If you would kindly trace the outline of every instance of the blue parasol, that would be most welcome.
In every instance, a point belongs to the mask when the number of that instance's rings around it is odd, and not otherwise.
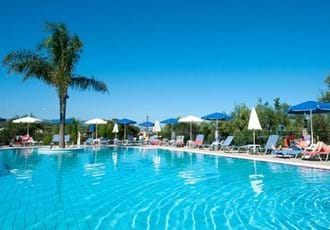
[[[166,124],[167,124],[171,126],[171,139],[173,140],[175,138],[175,134],[173,130],[173,125],[178,123],[178,120],[174,118],[171,118],[164,120],[159,123]]]
[[[217,112],[215,113],[214,113],[207,115],[201,118],[204,120],[215,121],[216,121],[216,129],[215,134],[215,138],[217,141],[219,137],[218,126],[218,122],[221,121],[227,121],[232,119],[232,117],[227,115],[227,114]]]
[[[126,140],[126,127],[127,125],[136,124],[136,122],[132,120],[125,118],[123,119],[121,119],[116,122],[118,124],[124,125],[124,140]]]
[[[160,122],[160,123],[165,124],[170,124],[171,125],[179,123],[178,122],[178,120],[174,118],[169,118],[171,119],[167,119]]]
[[[289,108],[287,112],[289,114],[308,114],[310,115],[311,135],[311,141],[313,145],[313,118],[312,120],[313,113],[315,114],[326,113],[330,112],[330,104],[328,103],[319,102],[315,101],[307,101],[290,107]]]
[[[154,123],[147,121],[146,122],[140,123],[139,126],[144,127],[148,127],[146,128],[150,127],[153,127],[154,125]]]

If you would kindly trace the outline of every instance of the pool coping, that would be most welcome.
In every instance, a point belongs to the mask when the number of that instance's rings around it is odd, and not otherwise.
[[[150,148],[168,150],[172,151],[189,152],[206,155],[218,156],[239,159],[257,161],[272,163],[284,164],[289,165],[303,167],[314,168],[318,169],[329,170],[330,172],[330,161],[327,162],[315,161],[304,160],[291,158],[278,158],[272,155],[253,155],[246,153],[228,153],[221,151],[211,151],[203,149],[198,149],[188,148],[186,147],[180,148],[164,146],[159,146],[155,147],[148,147]]]

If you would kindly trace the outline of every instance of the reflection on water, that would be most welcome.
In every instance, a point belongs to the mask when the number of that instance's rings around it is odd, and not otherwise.
[[[151,150],[148,150],[148,148],[141,147],[143,148],[139,148],[138,151],[141,153],[146,154],[149,153],[147,152]]]
[[[219,157],[215,157],[215,168],[218,169],[219,167]]]
[[[52,229],[65,229],[72,225],[72,229],[122,229],[133,225],[138,229],[225,229],[232,228],[247,229],[254,227],[258,229],[272,229],[277,226],[282,229],[301,229],[304,225],[316,229],[327,229],[330,223],[329,199],[330,181],[329,172],[320,170],[212,156],[152,149],[153,150],[125,148],[87,148],[75,154],[41,155],[32,150],[13,150],[0,152],[0,185],[3,192],[0,192],[0,213],[6,213],[0,216],[0,229],[29,229],[33,226],[41,226]]]
[[[184,179],[184,184],[187,185],[194,185],[198,183],[200,180],[201,182],[200,178],[196,178],[194,171],[180,171],[178,175],[180,178]]]
[[[249,176],[250,180],[251,186],[254,192],[255,192],[255,196],[258,197],[263,191],[263,175],[251,175]]]
[[[18,184],[23,183],[26,181],[32,181],[32,176],[33,172],[32,170],[24,169],[13,169],[9,171],[16,176],[16,179]]]
[[[40,159],[37,154],[35,154],[34,150],[31,148],[28,148],[24,149],[20,149],[12,151],[5,151],[0,154],[0,176],[4,176],[13,175],[16,177],[16,183],[19,184],[32,181],[33,171]]]
[[[22,155],[24,157],[30,157],[33,153],[34,149],[30,148],[28,148],[24,149],[18,150],[18,153]]]
[[[256,197],[258,197],[263,191],[263,185],[264,187],[263,181],[264,175],[260,174],[257,173],[257,165],[256,161],[253,161],[254,167],[254,174],[250,175],[249,176],[250,181],[252,189],[254,192]]]
[[[160,168],[161,162],[161,158],[158,152],[157,152],[153,154],[153,163],[155,171],[156,172],[158,172]]]
[[[113,160],[114,169],[117,170],[118,158],[118,154],[115,149],[112,154],[112,162]]]
[[[33,170],[41,160],[40,156],[37,153],[34,149],[30,148],[24,148],[26,149],[21,149],[9,150],[1,151],[0,158],[0,176],[4,176],[12,174],[16,176],[18,181],[31,180],[32,176],[32,172]]]
[[[228,165],[233,165],[234,163],[234,159],[232,158],[225,158],[227,162]]]
[[[106,167],[104,163],[96,163],[92,164],[85,164],[84,167],[85,170],[83,176],[90,176],[94,178],[95,180],[96,181],[92,184],[95,185],[100,184],[100,182],[106,174]]]
[[[53,154],[49,156],[56,164],[57,170],[59,171],[68,169],[68,170],[78,165],[79,165],[79,153],[75,152],[71,152],[73,153],[63,153]]]
[[[327,181],[327,176],[329,175],[329,171],[325,170],[321,170],[310,168],[304,167],[301,167],[297,168],[299,175],[304,181],[313,182],[311,183],[315,182],[320,183],[318,182],[323,182]]]

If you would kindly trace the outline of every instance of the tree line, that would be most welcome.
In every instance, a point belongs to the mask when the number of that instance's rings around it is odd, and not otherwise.
[[[46,23],[46,30],[50,36],[40,42],[36,49],[20,50],[14,50],[8,53],[3,60],[3,65],[7,68],[9,73],[21,74],[23,81],[31,78],[35,78],[42,81],[56,90],[60,106],[59,116],[60,120],[60,125],[56,126],[44,123],[32,125],[30,129],[35,140],[41,141],[45,144],[50,144],[53,133],[60,134],[60,147],[65,147],[64,138],[65,133],[70,134],[73,144],[77,138],[78,130],[82,135],[83,140],[87,138],[90,134],[85,126],[77,120],[68,125],[65,124],[67,99],[69,98],[69,89],[93,90],[105,93],[109,91],[105,82],[99,81],[92,77],[88,77],[77,74],[75,68],[80,58],[82,51],[83,43],[77,35],[72,35],[66,26],[62,23]],[[262,144],[270,133],[276,133],[284,136],[290,131],[298,136],[303,128],[309,128],[308,117],[296,115],[287,116],[286,111],[290,106],[286,103],[281,103],[280,98],[276,98],[271,102],[264,102],[259,98],[256,108],[263,130],[258,133],[258,142]],[[224,122],[220,122],[219,127],[222,136],[235,135],[236,144],[250,143],[251,134],[247,129],[250,111],[250,108],[244,104],[240,104],[235,106],[231,114],[232,120]],[[0,123],[0,144],[7,144],[17,135],[21,135],[25,134],[25,126],[11,123],[11,119],[6,122]],[[330,143],[330,132],[329,114],[316,115],[313,120],[316,139]],[[215,122],[205,122],[199,125],[193,125],[193,130],[194,134],[201,133],[205,134],[205,139],[209,144],[214,138]],[[98,132],[99,136],[112,139],[116,136],[112,132],[115,121],[113,120],[106,125],[99,126]],[[322,91],[319,100],[323,102],[330,102],[330,77],[325,78],[326,89]],[[189,124],[178,124],[174,126],[175,133],[189,137]],[[160,135],[167,138],[171,136],[171,129],[169,125],[166,125]],[[140,132],[139,128],[134,126],[128,126],[128,134],[135,136]],[[123,127],[120,127],[118,138],[123,138]]]
[[[301,131],[305,128],[310,129],[309,115],[288,115],[286,112],[290,105],[281,101],[280,98],[275,98],[271,103],[265,102],[261,98],[257,102],[256,108],[263,131],[257,132],[257,141],[261,144],[265,142],[270,134],[278,134],[283,137],[289,133],[293,133],[297,137],[301,136]],[[219,130],[222,137],[230,135],[235,135],[235,144],[244,144],[252,142],[252,132],[247,129],[250,113],[250,108],[244,104],[240,104],[235,106],[233,110],[230,114],[233,118],[229,121],[223,121],[219,122]],[[330,143],[330,116],[327,114],[318,114],[313,117],[314,136],[317,140],[321,140]],[[35,140],[39,140],[46,144],[51,143],[53,134],[59,133],[59,126],[43,123],[40,124],[34,124],[30,126],[30,130]],[[23,135],[26,131],[26,126],[19,124],[13,124],[10,120],[0,124],[1,129],[0,134],[0,143],[4,144],[8,144],[14,136],[19,134]],[[82,135],[82,141],[91,136],[88,126],[84,125],[81,121],[74,119],[73,124],[66,125],[65,132],[71,136],[72,143],[76,142],[78,130]],[[193,134],[204,133],[206,143],[211,143],[214,138],[215,122],[203,122],[202,124],[193,124]],[[109,121],[107,125],[100,125],[98,128],[98,136],[113,139],[116,137],[112,132],[116,119]],[[189,139],[189,124],[181,123],[172,126],[177,135],[183,135]],[[326,89],[322,91],[318,100],[324,102],[330,102],[330,76],[325,79]],[[164,138],[170,138],[171,134],[171,126],[167,125],[163,127],[162,131],[159,135]],[[136,126],[128,126],[128,135],[137,136],[139,132],[144,130]],[[123,138],[124,127],[119,124],[119,132],[117,136],[120,140]]]

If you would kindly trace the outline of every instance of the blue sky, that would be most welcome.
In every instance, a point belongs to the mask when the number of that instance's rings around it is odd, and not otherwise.
[[[77,73],[95,77],[106,82],[110,90],[109,94],[90,92],[70,91],[67,115],[85,119],[96,117],[109,118],[119,118],[126,117],[142,121],[148,113],[152,120],[191,114],[200,116],[217,111],[230,112],[236,104],[245,103],[249,106],[254,106],[260,97],[265,101],[271,101],[276,97],[280,97],[282,101],[293,104],[318,97],[324,86],[323,80],[328,75],[330,67],[330,2],[326,0],[307,1],[301,0],[281,1],[277,0],[227,1],[168,0],[114,1],[44,1],[2,0],[0,11],[0,19],[2,32],[0,38],[0,58],[13,49],[34,48],[38,42],[47,35],[44,30],[44,22],[65,22],[71,31],[79,35],[84,44],[84,52],[77,68]],[[0,66],[0,116],[9,117],[30,113],[42,118],[58,118],[58,103],[55,91],[42,83],[33,80],[22,83],[19,76],[8,76],[5,68]]]

